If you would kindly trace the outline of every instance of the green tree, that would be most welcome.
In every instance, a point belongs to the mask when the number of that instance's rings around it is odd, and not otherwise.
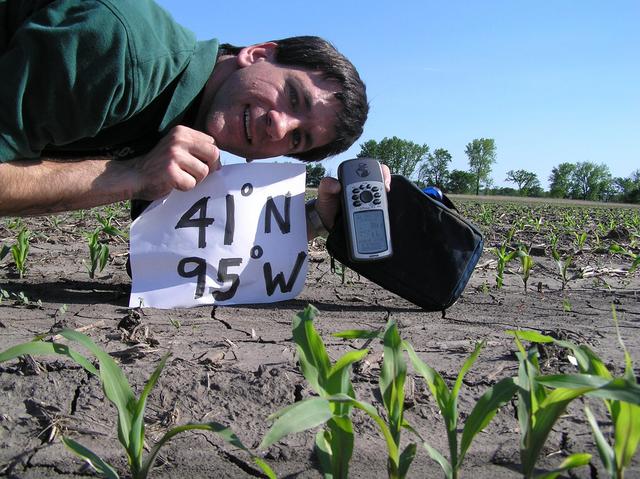
[[[374,140],[370,140],[360,145],[361,151],[357,155],[358,158],[371,158],[376,159],[385,164],[389,167],[392,173],[400,174],[408,178],[413,174],[417,164],[426,158],[429,152],[429,148],[426,144],[420,145],[408,140],[404,140],[394,136],[390,138],[385,137],[382,141],[378,142]]]
[[[461,170],[453,170],[449,175],[445,187],[445,191],[450,193],[465,194],[469,193],[473,190],[473,186],[475,181],[475,174]]]
[[[452,160],[452,156],[446,149],[438,148],[434,152],[427,155],[426,161],[420,165],[418,176],[419,181],[426,185],[434,185],[442,189],[446,183],[449,174],[448,165]]]
[[[564,162],[552,169],[552,172],[549,178],[550,186],[550,196],[556,198],[565,198],[569,197],[571,188],[571,178],[576,166],[575,164]]]
[[[575,165],[575,168],[571,176],[571,195],[573,199],[592,200],[606,200],[612,194],[612,178],[608,166],[604,164],[598,165],[591,162],[580,162]]]
[[[619,177],[614,179],[614,184],[617,191],[619,200],[628,203],[640,203],[640,169],[633,172],[630,177],[623,178]]]
[[[522,196],[531,196],[539,193],[541,188],[539,180],[534,172],[527,171],[527,170],[520,169],[518,170],[508,170],[506,181],[515,183],[518,189],[518,193]]]
[[[475,177],[475,192],[478,196],[481,185],[488,187],[491,183],[490,175],[492,170],[492,166],[496,161],[496,147],[494,139],[488,139],[483,138],[475,139],[466,145],[465,154],[468,155],[470,171]]]
[[[326,171],[324,167],[319,163],[306,163],[306,185],[310,187],[317,187],[319,184],[321,179],[326,175]]]

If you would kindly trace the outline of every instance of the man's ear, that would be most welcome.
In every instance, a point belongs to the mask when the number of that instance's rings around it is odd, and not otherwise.
[[[277,44],[273,42],[264,43],[252,45],[241,49],[237,56],[237,63],[240,68],[246,67],[259,61],[265,61],[263,60],[274,62]]]

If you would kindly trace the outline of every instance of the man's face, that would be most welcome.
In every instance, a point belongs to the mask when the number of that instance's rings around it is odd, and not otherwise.
[[[273,60],[275,44],[261,44],[243,49],[235,59],[237,68],[225,78],[215,92],[207,109],[204,130],[214,138],[218,147],[233,154],[249,159],[264,158],[303,152],[326,144],[334,140],[336,115],[341,105],[333,94],[340,89],[335,82],[322,79],[319,73],[275,64]]]

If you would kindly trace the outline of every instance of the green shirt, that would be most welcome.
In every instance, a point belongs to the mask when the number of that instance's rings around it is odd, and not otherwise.
[[[107,153],[142,144],[147,151],[169,129],[182,121],[186,113],[197,109],[197,99],[214,68],[218,49],[217,39],[199,43],[191,32],[177,24],[165,11],[149,0],[0,0],[0,161],[45,156],[79,156],[90,153]]]

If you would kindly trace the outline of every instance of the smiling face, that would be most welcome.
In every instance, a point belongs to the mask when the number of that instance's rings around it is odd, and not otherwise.
[[[273,60],[276,44],[268,43],[245,48],[234,58],[231,69],[228,62],[222,70],[223,78],[218,77],[209,92],[205,91],[205,113],[203,129],[214,138],[218,147],[233,154],[249,159],[265,158],[302,152],[328,143],[335,138],[336,114],[341,106],[333,94],[340,89],[336,83],[322,78],[320,73],[276,64]]]

